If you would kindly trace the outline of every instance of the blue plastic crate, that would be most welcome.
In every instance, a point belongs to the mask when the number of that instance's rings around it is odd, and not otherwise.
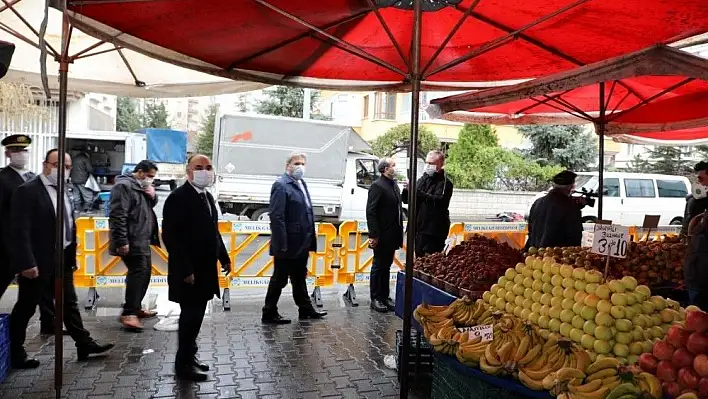
[[[9,314],[0,314],[0,383],[4,382],[7,376],[10,369],[10,350],[9,327]]]

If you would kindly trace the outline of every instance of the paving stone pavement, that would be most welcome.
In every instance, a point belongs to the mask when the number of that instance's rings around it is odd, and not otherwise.
[[[116,346],[108,357],[93,359],[87,362],[77,362],[73,341],[67,337],[64,341],[64,386],[60,397],[73,399],[94,398],[387,398],[399,397],[399,387],[396,371],[384,367],[384,356],[395,354],[395,333],[403,323],[392,314],[379,314],[370,310],[365,301],[357,308],[333,306],[326,320],[298,322],[283,326],[261,325],[259,301],[232,302],[231,312],[217,310],[207,315],[199,339],[199,358],[211,366],[208,381],[196,384],[181,384],[174,379],[173,366],[177,339],[176,332],[159,331],[149,328],[138,334],[120,330],[115,316],[96,316],[96,311],[82,313],[87,328],[100,342],[114,342]],[[55,339],[39,337],[36,319],[28,331],[27,350],[41,362],[41,367],[35,370],[13,371],[0,387],[0,398],[44,399],[56,397],[53,387]],[[280,311],[286,316],[297,315],[296,308],[286,306]],[[426,397],[421,393],[413,393],[412,397]],[[283,306],[292,300],[283,298]],[[156,320],[145,325],[152,328]]]

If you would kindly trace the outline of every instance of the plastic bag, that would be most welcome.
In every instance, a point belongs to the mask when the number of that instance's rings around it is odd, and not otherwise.
[[[385,356],[384,357],[384,364],[387,368],[396,370],[397,366],[396,355],[387,355]]]
[[[166,316],[162,318],[154,325],[154,329],[160,331],[178,331],[178,325],[179,317],[177,316],[171,317],[173,312],[171,310]]]

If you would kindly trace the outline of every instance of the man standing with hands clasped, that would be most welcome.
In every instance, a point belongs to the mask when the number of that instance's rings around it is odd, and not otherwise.
[[[120,256],[128,270],[126,280],[125,301],[120,321],[125,329],[131,331],[141,331],[143,326],[139,319],[155,317],[157,312],[141,309],[141,303],[149,286],[151,275],[151,245],[160,246],[157,218],[153,210],[158,201],[154,187],[152,183],[158,169],[154,162],[147,160],[143,160],[135,167],[133,172],[117,177],[116,182],[112,190],[109,204],[110,248],[111,255]]]
[[[210,159],[204,155],[198,154],[188,159],[187,174],[188,182],[173,191],[165,202],[163,214],[163,240],[169,255],[168,270],[169,300],[178,303],[182,309],[179,317],[178,348],[175,361],[175,371],[178,379],[193,381],[205,381],[207,376],[197,371],[207,372],[210,366],[199,362],[196,356],[198,350],[196,342],[204,317],[207,303],[215,296],[219,297],[219,275],[217,267],[217,260],[221,263],[223,273],[229,273],[231,269],[231,261],[218,229],[218,214],[213,197],[205,189],[214,184],[214,172]]]
[[[328,313],[315,310],[308,295],[306,281],[309,252],[316,250],[317,242],[311,199],[303,178],[305,173],[306,154],[294,153],[286,159],[286,172],[272,185],[269,208],[271,235],[270,253],[274,258],[274,270],[269,283],[262,315],[262,322],[269,324],[288,324],[291,320],[283,318],[278,312],[277,306],[282,290],[290,279],[294,300],[299,309],[299,319],[320,319]]]
[[[369,246],[373,249],[374,255],[371,271],[370,286],[371,308],[378,312],[386,312],[394,309],[394,301],[389,297],[390,291],[390,271],[396,251],[403,246],[403,215],[401,201],[401,194],[396,183],[396,161],[388,157],[379,161],[378,169],[381,175],[371,186],[369,190],[366,211],[366,216],[369,233]]]

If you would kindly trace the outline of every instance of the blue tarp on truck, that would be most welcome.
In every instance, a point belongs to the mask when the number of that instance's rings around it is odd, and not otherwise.
[[[157,163],[185,164],[187,161],[187,133],[183,131],[164,129],[146,128],[137,131],[146,135],[147,159]]]

